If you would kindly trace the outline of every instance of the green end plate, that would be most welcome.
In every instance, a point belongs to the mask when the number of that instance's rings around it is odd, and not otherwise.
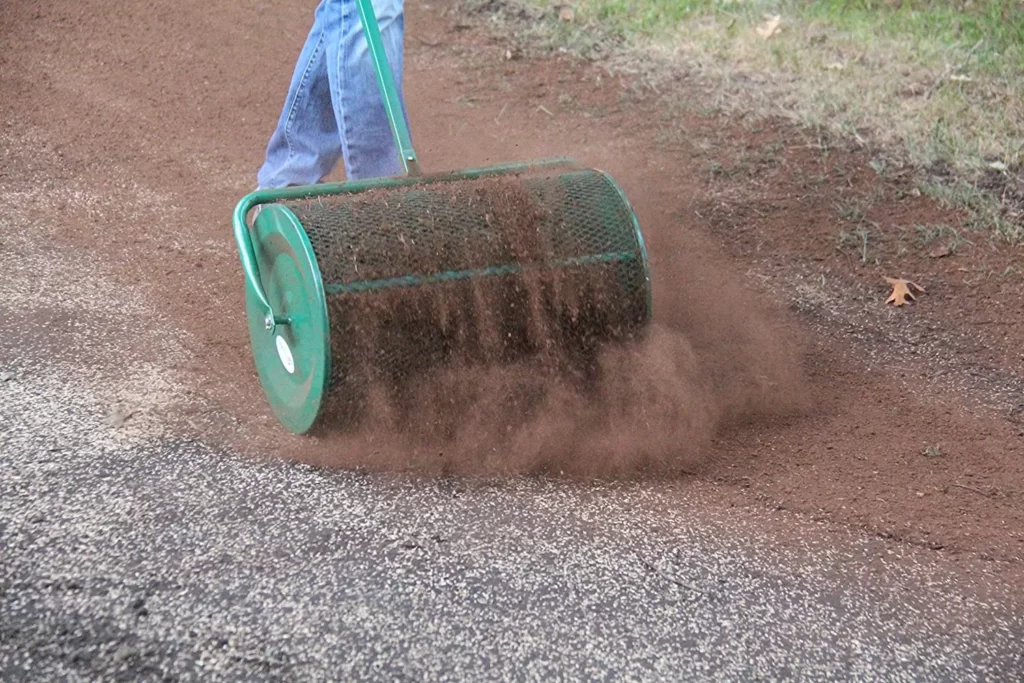
[[[251,346],[257,371],[269,403],[284,427],[296,434],[307,433],[315,423],[322,407],[330,376],[330,346],[328,316],[322,279],[309,239],[295,215],[286,207],[274,204],[263,205],[251,230],[261,281],[275,314],[288,320],[288,324],[280,324],[272,331],[266,329],[264,312],[251,288],[246,286],[246,305]]]

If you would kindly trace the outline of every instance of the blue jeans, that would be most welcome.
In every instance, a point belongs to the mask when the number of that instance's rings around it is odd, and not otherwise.
[[[318,183],[333,170],[339,158],[344,158],[346,176],[349,180],[399,175],[402,167],[383,104],[355,0],[322,0],[315,11],[314,22],[298,60],[278,123],[268,143],[265,161],[257,176],[258,189]],[[402,114],[406,117],[402,86],[404,11],[403,0],[372,0],[388,61],[402,102]]]

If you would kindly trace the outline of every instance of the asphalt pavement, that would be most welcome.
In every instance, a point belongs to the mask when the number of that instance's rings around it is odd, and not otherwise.
[[[1010,608],[1012,591],[979,574],[973,583],[926,551],[791,520],[785,524],[761,520],[753,512],[706,504],[707,488],[696,483],[599,485],[539,480],[472,482],[453,479],[428,481],[334,472],[272,460],[261,462],[164,436],[119,442],[102,416],[76,405],[73,395],[55,400],[45,364],[23,369],[0,384],[0,676],[1,680],[886,680],[1015,680],[1024,670],[1024,619]]]

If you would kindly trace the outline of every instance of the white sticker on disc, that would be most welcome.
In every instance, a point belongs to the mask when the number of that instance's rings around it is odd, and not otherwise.
[[[276,346],[279,357],[283,365],[289,374],[293,374],[295,369],[294,360],[291,350],[287,342],[282,336],[278,335],[276,338]]]

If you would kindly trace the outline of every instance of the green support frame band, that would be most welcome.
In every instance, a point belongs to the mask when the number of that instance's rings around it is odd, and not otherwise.
[[[653,318],[653,310],[652,287],[649,262],[647,249],[636,213],[625,192],[619,184],[606,172],[598,171],[614,188],[628,209],[633,229],[639,245],[644,275],[647,284],[646,305],[648,321]]]

